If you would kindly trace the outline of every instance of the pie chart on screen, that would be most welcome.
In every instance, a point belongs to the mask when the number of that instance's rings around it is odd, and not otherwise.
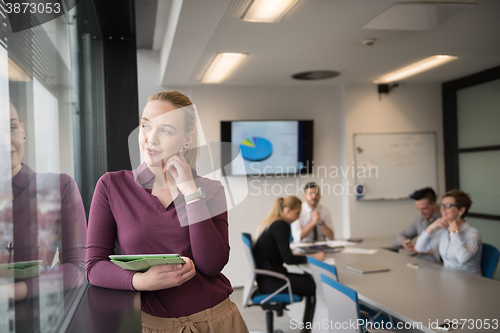
[[[241,142],[240,145],[242,156],[245,160],[252,161],[262,161],[270,157],[272,153],[273,149],[271,142],[269,140],[259,137],[254,136],[246,139]]]

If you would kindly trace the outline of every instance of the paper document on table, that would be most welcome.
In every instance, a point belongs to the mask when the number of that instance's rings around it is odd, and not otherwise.
[[[290,248],[293,250],[300,247],[304,247],[312,245],[312,243],[302,243],[304,242],[297,243],[293,242],[291,243],[290,244]]]
[[[332,257],[328,257],[324,259],[323,262],[330,265],[335,266],[336,264],[336,262],[334,258]]]
[[[342,267],[360,274],[383,272],[390,271],[390,269],[386,267],[380,266],[372,263],[366,262],[360,262],[356,263],[346,264],[339,265]]]
[[[345,248],[342,252],[342,253],[359,254],[369,254],[371,255],[377,252],[379,250],[375,249],[368,249],[360,248],[348,247],[350,248]]]
[[[305,247],[326,245],[330,247],[351,246],[356,245],[356,243],[338,240],[334,240],[332,241],[324,241],[311,243],[299,242],[294,242],[290,243],[290,247],[292,250],[300,247],[304,248]]]
[[[328,246],[332,247],[347,246],[354,246],[357,244],[355,243],[342,240],[332,240],[334,241],[329,241],[325,242]]]

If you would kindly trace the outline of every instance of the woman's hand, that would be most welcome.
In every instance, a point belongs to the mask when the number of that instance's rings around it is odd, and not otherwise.
[[[451,221],[448,225],[448,227],[447,227],[449,232],[459,231],[460,227],[458,226],[458,222],[454,220],[455,221]]]
[[[18,282],[15,282],[14,285],[14,299],[17,301],[22,300],[26,298],[28,293],[28,288],[26,282],[22,281]]]
[[[444,228],[448,228],[448,222],[446,221],[442,218],[438,218],[438,219],[428,226],[425,231],[429,234],[433,232],[432,231],[439,227]]]
[[[185,157],[181,154],[176,154],[169,158],[165,164],[164,171],[169,171],[174,178],[178,189],[182,192],[184,196],[196,192],[197,188],[194,182],[192,174],[191,168],[186,161]]]
[[[195,266],[191,259],[186,257],[182,257],[186,264],[169,264],[152,266],[149,270],[143,273],[138,272],[134,274],[132,282],[134,289],[141,291],[152,291],[170,288],[178,286],[193,278],[196,274]]]
[[[310,254],[310,256],[318,260],[319,260],[323,261],[325,258],[325,253],[321,251],[322,252],[313,253],[315,254]]]

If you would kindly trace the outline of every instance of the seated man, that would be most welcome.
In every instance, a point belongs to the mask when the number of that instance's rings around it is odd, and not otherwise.
[[[436,194],[432,188],[423,188],[414,192],[411,196],[415,201],[415,205],[421,214],[412,222],[410,226],[400,233],[393,243],[395,246],[404,248],[408,252],[415,254],[420,258],[436,262],[440,262],[439,253],[438,248],[437,250],[438,242],[435,243],[436,247],[424,253],[420,253],[415,250],[415,245],[410,241],[421,234],[432,222],[441,217],[441,213],[436,201]]]
[[[329,210],[320,204],[319,203],[321,197],[319,187],[316,183],[311,182],[305,185],[302,206],[302,208],[299,219],[292,223],[291,228],[294,242],[306,242],[325,241],[326,238],[333,240],[334,235],[333,230],[333,226]]]

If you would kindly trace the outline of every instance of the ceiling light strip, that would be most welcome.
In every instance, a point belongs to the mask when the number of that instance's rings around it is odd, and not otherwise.
[[[202,83],[219,83],[223,82],[240,66],[243,61],[247,58],[248,54],[242,53],[218,53],[212,62],[203,76],[201,80]]]
[[[272,23],[281,21],[288,13],[298,2],[300,0],[254,0],[248,8],[242,18],[244,21],[253,22],[261,22]]]
[[[426,71],[436,67],[440,66],[449,62],[457,59],[459,56],[449,55],[436,55],[426,58],[394,71],[381,76],[375,79],[372,83],[379,84],[390,83],[404,79]]]

